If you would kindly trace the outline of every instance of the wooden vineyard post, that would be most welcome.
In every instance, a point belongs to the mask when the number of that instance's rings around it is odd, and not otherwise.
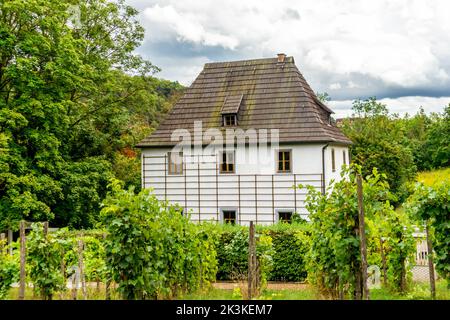
[[[110,300],[111,298],[110,288],[111,282],[110,275],[108,271],[106,276],[105,291],[105,300]],[[103,236],[103,240],[104,242],[106,238],[106,234],[104,232]]]
[[[63,284],[65,289],[60,293],[60,300],[63,300],[64,296],[63,292],[64,292],[67,287],[66,275],[65,268],[65,263],[64,261],[65,251],[63,247],[61,250],[61,264],[60,269],[61,267],[61,272],[63,279]]]
[[[19,300],[23,300],[25,297],[25,284],[26,278],[25,280],[26,274],[25,268],[26,256],[26,249],[25,228],[25,221],[22,220],[20,223],[20,272],[19,293]]]
[[[363,300],[369,300],[369,292],[367,282],[367,245],[365,231],[364,209],[363,200],[362,178],[360,174],[357,174],[357,187],[358,205],[359,229],[360,241],[361,263],[362,297]]]
[[[75,275],[72,276],[72,300],[77,300],[77,291],[78,293],[77,285],[78,285],[77,283],[76,272]]]
[[[78,254],[79,274],[79,280],[81,283],[82,295],[84,300],[88,299],[87,298],[86,288],[86,284],[84,276],[83,267],[84,269],[83,260],[83,250],[84,244],[82,240],[78,240]]]
[[[248,299],[251,300],[254,296],[255,289],[256,271],[256,253],[255,230],[255,226],[253,222],[254,221],[250,221],[249,233],[249,237],[248,260]]]
[[[43,224],[44,243],[47,243],[48,237],[48,231],[49,225],[48,221],[45,221]],[[47,297],[41,294],[41,299],[46,300],[47,300]],[[52,300],[52,296],[50,295],[48,296],[49,300]]]
[[[4,241],[6,237],[5,233],[1,233],[0,236],[0,255],[3,255],[4,253],[4,246],[3,241]]]
[[[43,230],[45,239],[47,238],[49,225],[48,221],[47,221],[43,223]]]
[[[379,239],[380,243],[380,252],[382,263],[383,278],[383,282],[384,286],[387,286],[387,264],[384,247],[384,241],[381,236]]]
[[[13,241],[13,233],[11,229],[8,229],[8,244],[10,245],[9,248],[9,253],[12,257],[13,253],[13,246],[11,245]]]
[[[427,247],[428,255],[427,253],[429,269],[430,286],[430,290],[432,299],[436,299],[435,278],[434,266],[433,255],[432,256],[433,252],[432,244],[429,232],[429,224],[427,220],[426,227],[426,233]]]

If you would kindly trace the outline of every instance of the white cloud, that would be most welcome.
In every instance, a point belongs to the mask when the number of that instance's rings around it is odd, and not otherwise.
[[[444,0],[425,1],[421,0],[337,0],[276,0],[229,0],[220,2],[212,0],[158,0],[127,0],[142,10],[140,18],[146,30],[145,42],[139,52],[163,69],[160,76],[189,84],[206,61],[222,61],[275,56],[279,51],[294,56],[297,65],[316,92],[331,90],[331,96],[340,99],[352,99],[362,96],[375,95],[379,97],[392,96],[401,91],[413,96],[416,91],[424,95],[450,95],[450,1]],[[161,53],[161,48],[168,43],[179,45],[179,50],[172,48]]]
[[[217,31],[210,31],[210,28],[205,28],[196,18],[195,14],[181,14],[171,5],[161,7],[158,5],[144,9],[143,13],[144,19],[148,19],[152,24],[151,28],[157,26],[158,31],[163,31],[156,36],[167,36],[173,33],[178,41],[188,41],[208,46],[221,46],[230,49],[235,49],[238,44],[238,40],[233,37],[225,35]],[[166,32],[169,34],[164,34]],[[153,38],[158,39],[158,37]]]

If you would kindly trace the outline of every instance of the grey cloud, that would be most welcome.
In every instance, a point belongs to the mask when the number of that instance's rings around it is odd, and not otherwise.
[[[166,13],[174,12],[176,16],[189,22],[188,27],[196,26],[199,37],[187,36],[161,18],[156,23],[141,15],[140,19],[147,30],[144,44],[136,51],[162,69],[158,76],[178,81],[186,85],[190,84],[206,62],[270,57],[281,51],[293,56],[299,68],[315,92],[327,92],[335,101],[350,101],[357,98],[363,99],[372,96],[382,99],[388,98],[397,99],[407,96],[450,97],[450,51],[448,45],[450,25],[444,18],[427,20],[422,24],[426,10],[409,5],[396,4],[386,13],[381,4],[370,2],[370,11],[364,4],[343,2],[339,5],[334,2],[321,1],[313,4],[308,2],[280,0],[275,3],[254,0],[242,1],[230,1],[220,6],[207,0],[200,2],[189,0],[179,2],[172,0],[126,0],[140,11],[157,6],[161,8],[171,8]],[[220,36],[212,41],[205,41],[205,32]],[[336,105],[337,110],[348,110],[346,103]],[[438,7],[433,14],[439,14],[444,9]],[[230,45],[230,39],[236,40],[236,45]],[[432,100],[422,100],[424,104]],[[394,8],[399,13],[393,14]]]
[[[301,18],[301,17],[298,11],[290,8],[285,9],[284,18],[296,20],[300,20]]]

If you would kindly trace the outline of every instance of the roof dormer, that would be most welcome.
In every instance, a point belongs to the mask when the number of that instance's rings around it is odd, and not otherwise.
[[[222,126],[237,126],[238,122],[238,118],[237,116],[242,102],[243,96],[243,94],[228,94],[225,99],[224,103],[221,109],[222,122]]]

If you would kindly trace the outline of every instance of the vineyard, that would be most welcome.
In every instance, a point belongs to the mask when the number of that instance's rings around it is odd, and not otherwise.
[[[360,169],[356,166],[342,174],[348,177],[336,183],[324,194],[309,186],[296,186],[308,189],[308,209],[311,213],[309,222],[294,216],[293,224],[281,223],[270,226],[256,226],[253,250],[248,227],[208,223],[196,224],[191,222],[188,215],[182,215],[179,208],[157,200],[148,189],[135,193],[133,188],[125,189],[119,180],[110,180],[108,196],[103,203],[100,223],[97,229],[85,230],[51,229],[47,222],[21,223],[21,233],[18,241],[7,244],[4,234],[0,243],[0,299],[177,299],[181,298],[196,299],[206,294],[209,298],[248,299],[247,287],[242,285],[256,272],[257,290],[250,298],[261,299],[293,298],[354,299],[380,299],[391,295],[406,298],[418,290],[428,290],[428,294],[421,294],[422,298],[436,298],[446,298],[450,279],[450,264],[448,252],[450,231],[448,226],[450,187],[448,179],[426,186],[420,183],[410,187],[415,189],[401,211],[391,206],[392,196],[384,176],[375,170],[361,181],[363,197],[366,256],[362,259],[357,180]],[[435,266],[439,281],[417,287],[411,277],[416,245],[413,234],[419,226],[427,231],[434,254],[429,256]],[[362,264],[366,258],[368,265],[378,265],[381,271],[381,288],[366,293],[363,279],[368,267]],[[273,290],[273,281],[305,283],[303,290]],[[234,290],[217,290],[217,280],[234,284]],[[249,267],[249,254],[253,251],[257,262],[255,269]]]

